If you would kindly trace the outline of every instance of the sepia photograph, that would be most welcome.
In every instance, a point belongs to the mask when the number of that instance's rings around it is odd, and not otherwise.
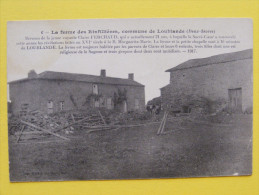
[[[148,18],[146,19],[97,19],[30,21],[9,21],[7,27],[8,126],[10,182],[42,181],[94,180],[205,177],[252,175],[252,153],[253,85],[253,25],[251,19],[241,18],[196,18]]]

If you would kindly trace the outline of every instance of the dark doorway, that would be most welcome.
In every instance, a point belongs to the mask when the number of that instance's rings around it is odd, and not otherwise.
[[[229,110],[234,113],[241,113],[242,111],[242,90],[241,88],[237,88],[235,89],[228,89],[229,101]]]
[[[185,113],[190,113],[191,112],[191,108],[188,106],[182,106],[182,112]]]

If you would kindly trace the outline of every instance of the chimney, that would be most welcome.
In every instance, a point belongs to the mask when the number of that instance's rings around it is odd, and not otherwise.
[[[38,75],[37,74],[35,71],[36,70],[30,70],[28,73],[28,78],[37,78]]]
[[[134,73],[129,73],[128,75],[128,79],[133,80],[134,80]]]
[[[101,75],[99,76],[106,77],[106,70],[105,69],[101,69]]]

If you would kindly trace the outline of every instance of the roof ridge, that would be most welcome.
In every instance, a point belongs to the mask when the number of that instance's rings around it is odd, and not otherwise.
[[[75,81],[82,82],[95,83],[99,83],[115,85],[119,85],[136,86],[144,86],[144,85],[134,80],[127,78],[110,77],[98,75],[94,75],[75,73],[64,72],[50,71],[45,71],[38,74],[38,77],[32,78],[26,78],[8,82],[9,84],[14,83],[31,80],[35,79],[52,80],[60,80]]]
[[[251,51],[254,49],[245,49],[247,50],[242,50],[234,52],[223,53],[209,56],[207,57],[200,58],[188,59],[190,60],[194,60],[207,59],[208,58],[222,56],[223,55],[234,54],[244,52]]]
[[[249,49],[233,52],[223,53],[206,57],[202,58],[198,58],[190,59],[181,63],[174,67],[166,70],[165,72],[170,72],[178,70],[192,68],[196,67],[209,65],[213,64],[224,63],[232,61],[247,59],[251,58],[253,55],[253,48]],[[210,61],[210,60],[213,62],[203,62],[207,60]],[[199,63],[197,64],[191,64],[189,63]],[[224,59],[217,59],[221,57]],[[199,62],[200,60],[200,64]]]
[[[127,78],[114,77],[108,76],[106,76],[104,77],[100,75],[85,74],[79,73],[71,73],[67,72],[53,71],[45,71],[38,74],[39,75],[43,74],[41,75],[43,75],[50,72],[51,73],[55,73],[68,74],[73,75],[88,76],[98,77],[105,78],[112,78],[116,79],[131,80]]]

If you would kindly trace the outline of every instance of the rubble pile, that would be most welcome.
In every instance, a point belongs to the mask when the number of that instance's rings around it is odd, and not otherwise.
[[[225,124],[233,123],[235,120],[235,115],[229,113],[224,111],[220,112],[218,112],[210,115],[204,116],[204,120],[205,120],[212,123]]]
[[[21,137],[21,134],[28,134],[32,133],[35,134],[35,131],[39,133],[51,135],[51,134],[62,139],[67,139],[61,135],[65,135],[71,134],[79,130],[97,130],[110,129],[115,126],[122,125],[137,124],[141,121],[152,119],[152,115],[147,112],[133,112],[121,113],[113,110],[101,109],[90,109],[86,111],[82,110],[64,111],[56,113],[50,114],[46,114],[39,111],[33,111],[29,112],[25,115],[19,117],[15,116],[9,117],[9,126],[9,135],[13,135]]]
[[[174,113],[180,113],[178,112],[185,113],[190,113],[193,115],[203,115],[220,112],[228,110],[227,109],[227,102],[223,99],[219,99],[216,101],[212,100],[208,98],[197,95],[178,94],[174,99],[174,101],[170,103],[172,104],[167,105],[167,109]]]
[[[17,136],[17,142],[20,140],[21,136],[25,137],[24,135],[31,138],[35,139],[39,138],[41,139],[44,137],[41,135],[48,135],[46,136],[52,135],[58,137],[62,139],[70,140],[63,136],[64,135],[74,133],[75,130],[85,129],[95,127],[101,127],[106,125],[106,120],[99,111],[94,111],[96,112],[90,111],[88,112],[76,110],[76,111],[61,112],[47,115],[39,111],[28,112],[26,115],[20,116],[15,116],[9,117],[8,121],[9,135],[13,135]],[[33,134],[39,134],[36,136],[30,136]]]
[[[143,121],[151,120],[153,116],[151,113],[147,112],[141,112],[129,111],[131,112],[124,113],[112,112],[107,115],[108,120],[109,118],[109,123],[114,124],[124,125],[127,124],[137,124]]]

